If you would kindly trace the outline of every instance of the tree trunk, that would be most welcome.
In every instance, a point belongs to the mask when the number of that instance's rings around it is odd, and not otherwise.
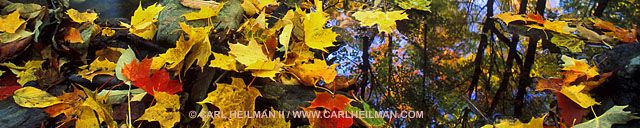
[[[472,76],[472,80],[469,87],[467,91],[467,94],[471,99],[471,95],[474,91],[478,83],[480,74],[481,74],[482,63],[486,46],[488,41],[488,35],[486,35],[490,29],[490,27],[494,26],[494,22],[490,17],[494,16],[493,15],[493,8],[494,0],[488,0],[486,5],[487,11],[485,18],[485,22],[483,23],[484,25],[482,29],[481,40],[480,40],[476,54],[476,57],[474,61],[474,65],[475,67],[474,72]]]
[[[503,73],[499,87],[490,105],[488,114],[491,115],[497,104],[503,97],[504,92],[505,92],[509,85],[509,81],[511,78],[512,74],[511,70],[513,66],[513,62],[515,58],[519,57],[517,53],[517,48],[516,48],[519,41],[519,35],[513,34],[512,37],[511,42],[512,43],[508,44],[507,43],[509,50],[506,61],[505,70]],[[526,12],[526,6],[529,2],[526,0],[524,0],[520,2],[519,14],[525,14]]]
[[[532,81],[529,74],[530,74],[532,65],[535,63],[535,57],[537,46],[537,42],[541,39],[537,38],[533,37],[532,39],[531,37],[527,47],[525,57],[525,61],[522,68],[520,73],[519,78],[518,90],[516,94],[516,99],[514,102],[515,106],[514,113],[514,117],[518,118],[523,119],[522,114],[524,104],[524,100],[526,93],[526,87],[528,87],[532,82]],[[542,16],[544,16],[544,10],[546,7],[546,0],[539,0],[536,4],[536,12],[540,14]],[[546,39],[542,40],[546,42]]]
[[[609,0],[598,0],[597,4],[598,4],[595,9],[593,15],[593,16],[598,17],[602,17],[604,9],[606,8],[609,2]]]

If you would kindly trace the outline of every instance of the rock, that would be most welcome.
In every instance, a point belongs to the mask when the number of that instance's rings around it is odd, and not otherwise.
[[[602,62],[599,67],[600,73],[604,73],[614,71],[613,75],[608,78],[606,82],[602,84],[598,87],[592,90],[597,102],[598,100],[602,104],[596,109],[596,113],[601,114],[614,105],[629,105],[629,107],[624,109],[626,111],[630,111],[633,113],[640,113],[640,98],[638,94],[640,91],[640,81],[636,80],[640,77],[640,44],[636,43],[624,44],[616,46],[615,48],[609,51],[602,56],[599,56],[597,61],[602,60]],[[618,124],[612,126],[614,127],[633,127],[640,126],[640,120],[632,120],[622,125]]]
[[[179,22],[185,22],[191,26],[196,27],[202,27],[207,25],[207,20],[202,20],[186,21],[184,17],[180,16],[186,13],[195,12],[199,11],[199,10],[188,8],[181,5],[178,0],[164,0],[161,5],[165,6],[164,10],[159,14],[157,23],[158,29],[156,37],[156,42],[161,46],[166,48],[170,48],[175,47],[175,44],[181,34],[185,34],[182,32],[174,32],[174,30],[180,29]],[[240,0],[227,0],[228,3],[224,5],[223,9],[219,12],[217,17],[213,17],[212,20],[213,25],[220,23],[215,29],[226,28],[237,29],[242,19],[243,11],[242,7],[240,5]]]
[[[0,127],[39,127],[42,122],[47,119],[49,115],[42,110],[37,108],[27,108],[16,105],[12,96],[0,101],[0,114],[4,116],[0,116]]]

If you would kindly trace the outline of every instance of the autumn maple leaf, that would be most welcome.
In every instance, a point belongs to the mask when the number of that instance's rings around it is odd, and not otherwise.
[[[123,76],[132,81],[134,86],[141,88],[151,95],[155,97],[154,92],[166,92],[171,95],[176,93],[182,91],[182,85],[179,81],[175,80],[171,80],[169,73],[164,70],[156,70],[151,73],[150,67],[153,60],[151,59],[144,59],[139,63],[134,60],[129,64],[125,64],[125,66],[122,70]]]
[[[321,107],[332,110],[335,109],[339,110],[340,111],[344,111],[346,108],[346,106],[351,106],[350,103],[353,100],[343,95],[334,95],[327,92],[321,92],[323,93],[315,92],[316,96],[316,98],[312,101],[310,106],[309,107],[309,108],[314,107]]]

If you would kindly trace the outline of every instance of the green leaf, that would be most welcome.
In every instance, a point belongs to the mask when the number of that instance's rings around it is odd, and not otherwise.
[[[637,119],[640,117],[633,116],[630,111],[624,111],[622,110],[628,106],[629,105],[624,105],[626,106],[615,106],[606,111],[605,113],[593,119],[583,123],[574,126],[573,128],[608,128],[612,126],[614,124],[626,124],[626,122],[631,120],[633,119]]]
[[[122,75],[121,71],[124,67],[125,64],[128,64],[135,60],[138,62],[139,62],[136,58],[134,51],[129,47],[129,48],[125,50],[119,58],[116,64],[115,72],[116,76],[119,80],[126,81],[128,81],[126,83],[130,85],[131,83],[127,78]]]
[[[367,123],[373,126],[380,126],[385,125],[385,121],[381,118],[360,118],[363,120]],[[362,111],[361,109],[357,107],[349,106],[347,104],[346,108],[346,111],[351,112],[357,112]],[[374,113],[375,111],[374,109],[370,108],[371,107],[367,104],[363,102],[363,108],[366,113],[370,113],[368,112]]]
[[[557,34],[553,34],[553,37],[551,38],[551,42],[556,45],[559,46],[566,47],[571,52],[582,52],[582,48],[583,50],[584,48],[585,43],[582,40],[575,38],[564,36]]]

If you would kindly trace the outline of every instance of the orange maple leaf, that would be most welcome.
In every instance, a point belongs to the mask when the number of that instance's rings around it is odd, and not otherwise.
[[[539,14],[530,13],[525,17],[527,17],[526,21],[531,21],[535,22],[539,24],[542,24],[546,23],[546,22],[543,17]]]
[[[166,92],[171,95],[176,93],[182,91],[182,85],[179,81],[175,80],[171,80],[169,73],[164,70],[156,70],[151,73],[150,66],[154,59],[144,59],[139,63],[134,60],[129,64],[125,64],[125,66],[122,70],[123,76],[132,81],[134,86],[138,87],[146,91],[149,95],[155,96],[153,92]]]

